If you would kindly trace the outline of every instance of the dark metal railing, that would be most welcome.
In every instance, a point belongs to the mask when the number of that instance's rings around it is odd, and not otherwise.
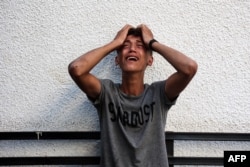
[[[250,133],[217,133],[195,132],[165,132],[166,142],[166,146],[168,149],[169,160],[170,166],[177,165],[223,165],[223,157],[178,157],[174,156],[174,140],[209,141],[250,141]],[[100,160],[100,156],[53,156],[39,157],[35,156],[33,157],[0,157],[0,166],[7,165],[98,165]],[[0,140],[100,140],[100,132],[93,131],[91,132],[75,132],[61,131],[57,132],[49,131],[38,131],[36,132],[0,132]]]

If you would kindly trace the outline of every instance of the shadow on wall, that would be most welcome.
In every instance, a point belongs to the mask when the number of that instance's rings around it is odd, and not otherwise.
[[[115,51],[111,53],[106,57],[93,69],[92,73],[99,78],[104,79],[110,79],[115,82],[120,82],[121,80],[121,70],[119,66],[115,64],[115,58],[117,55],[116,51]]]
[[[51,99],[40,115],[39,121],[37,123],[38,126],[35,128],[42,131],[46,130],[59,131],[70,131],[95,130],[99,130],[98,117],[97,113],[91,103],[76,85],[72,85],[65,90],[65,89],[56,97]]]
[[[35,123],[33,119],[33,124],[36,124],[35,130],[36,129],[43,131],[49,130],[56,131],[70,131],[99,130],[99,121],[97,112],[95,108],[87,98],[85,94],[78,88],[76,84],[72,80],[72,84],[68,85],[60,90],[60,92],[56,93],[55,97],[48,97],[51,98],[46,106],[43,111],[41,111],[39,120]],[[113,52],[106,57],[96,66],[91,73],[95,74],[99,78],[107,78],[112,80],[115,82],[119,82],[121,74],[121,71],[119,67],[115,65],[115,57],[117,53]]]

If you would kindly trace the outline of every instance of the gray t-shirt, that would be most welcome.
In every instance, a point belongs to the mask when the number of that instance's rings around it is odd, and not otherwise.
[[[168,161],[165,143],[165,129],[167,112],[174,103],[175,105],[175,101],[171,102],[164,93],[165,81],[154,82],[150,85],[145,84],[144,92],[139,96],[130,96],[123,93],[119,88],[120,84],[113,83],[111,80],[106,79],[101,81],[101,93],[98,99],[94,102],[94,106],[97,108],[100,120],[101,136],[101,166],[104,167],[168,167]]]

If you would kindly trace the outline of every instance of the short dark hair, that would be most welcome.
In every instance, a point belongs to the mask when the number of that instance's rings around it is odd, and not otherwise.
[[[132,35],[137,37],[141,37],[142,39],[142,35],[141,28],[130,28],[127,34],[127,36]]]

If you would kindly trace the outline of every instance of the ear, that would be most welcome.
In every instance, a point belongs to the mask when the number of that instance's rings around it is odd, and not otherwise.
[[[115,64],[118,65],[119,65],[119,61],[118,54],[115,58]]]
[[[151,54],[148,58],[147,65],[150,66],[153,64],[153,56]]]

